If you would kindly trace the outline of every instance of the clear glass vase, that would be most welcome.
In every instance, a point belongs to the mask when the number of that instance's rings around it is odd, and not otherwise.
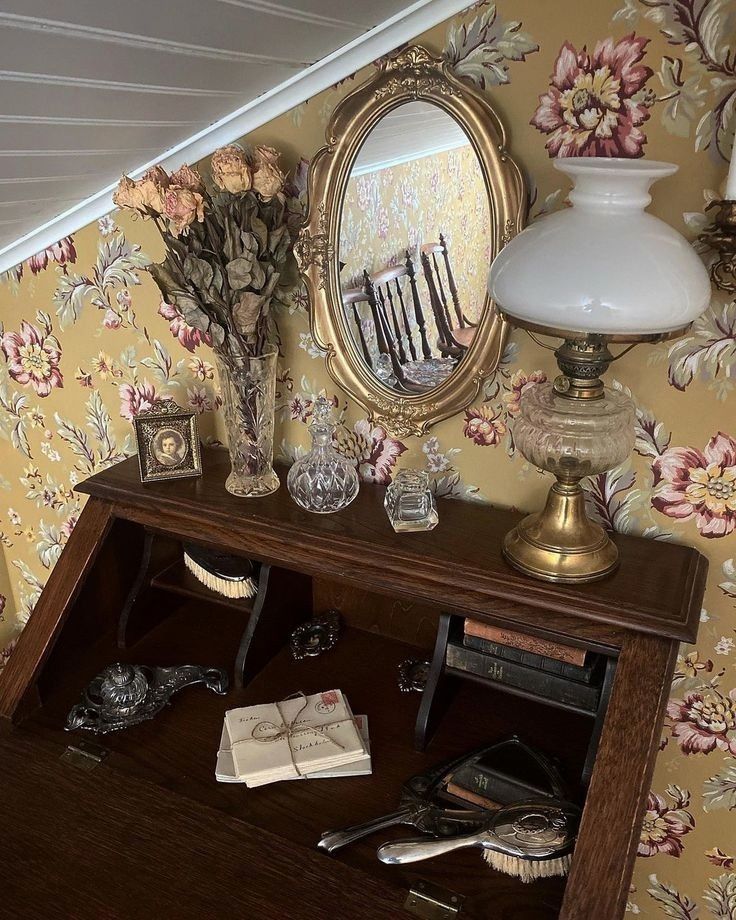
[[[257,497],[270,494],[279,488],[280,482],[273,468],[273,449],[276,377],[278,350],[269,344],[261,356],[236,358],[218,356],[221,388],[224,402],[224,413],[232,470],[225,483],[227,491],[239,497]]]
[[[310,434],[312,438],[312,448],[309,453],[295,462],[289,471],[286,485],[294,501],[305,510],[317,513],[333,513],[347,506],[357,496],[359,489],[359,479],[354,462],[341,455],[332,445],[336,426],[332,419],[332,403],[321,395],[314,403]]]

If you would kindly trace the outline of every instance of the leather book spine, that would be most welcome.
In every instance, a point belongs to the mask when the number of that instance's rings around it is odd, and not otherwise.
[[[558,659],[569,664],[584,666],[587,653],[586,650],[545,639],[542,639],[502,627],[497,627],[466,618],[464,624],[464,634],[486,639],[492,642],[509,647],[513,647],[547,657]]]
[[[502,645],[473,635],[464,635],[463,644],[467,647],[533,668],[557,674],[570,679],[588,683],[592,682],[595,669],[593,664],[581,666],[566,663],[558,659],[540,655],[509,646]]]
[[[600,691],[597,687],[525,666],[496,656],[488,655],[460,645],[448,643],[446,654],[446,663],[449,667],[481,676],[491,681],[520,689],[539,697],[594,712],[597,708]]]

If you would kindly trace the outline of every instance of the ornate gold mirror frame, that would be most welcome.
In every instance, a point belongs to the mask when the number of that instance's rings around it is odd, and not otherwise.
[[[431,425],[464,409],[477,398],[484,379],[494,372],[503,353],[509,326],[497,313],[487,294],[476,336],[463,360],[446,381],[426,393],[402,394],[382,383],[366,364],[349,329],[342,303],[338,262],[342,206],[353,163],[365,139],[380,119],[399,105],[416,100],[432,102],[456,120],[469,138],[480,164],[489,200],[492,257],[523,227],[526,202],[525,182],[517,165],[506,151],[505,130],[491,105],[475,88],[459,80],[445,61],[436,58],[420,45],[402,50],[383,63],[379,71],[337,104],[326,130],[326,145],[316,153],[309,170],[309,211],[294,252],[310,296],[312,337],[326,353],[327,369],[334,381],[369,413],[370,418],[398,437],[425,433]]]

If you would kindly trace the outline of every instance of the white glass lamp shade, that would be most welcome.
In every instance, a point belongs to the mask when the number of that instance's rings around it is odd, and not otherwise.
[[[636,336],[670,332],[687,326],[705,310],[710,300],[710,284],[706,268],[685,238],[663,221],[644,211],[650,202],[649,187],[656,179],[673,174],[678,169],[673,163],[611,158],[565,158],[555,160],[554,167],[572,177],[575,185],[569,197],[573,205],[536,221],[502,248],[491,267],[488,284],[492,299],[509,318],[564,331]]]

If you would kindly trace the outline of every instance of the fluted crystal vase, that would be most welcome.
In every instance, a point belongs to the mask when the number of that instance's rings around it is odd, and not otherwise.
[[[257,497],[267,495],[279,488],[279,480],[273,468],[273,452],[275,396],[278,350],[273,346],[267,346],[262,355],[256,357],[226,358],[218,356],[221,388],[224,402],[224,413],[232,470],[225,483],[227,491],[240,497]]]

